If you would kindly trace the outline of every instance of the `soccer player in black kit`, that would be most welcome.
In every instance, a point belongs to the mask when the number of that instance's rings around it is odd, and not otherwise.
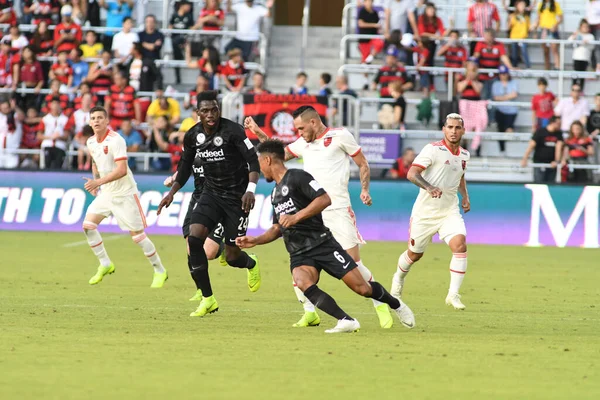
[[[332,203],[330,197],[320,185],[310,174],[300,169],[287,169],[284,164],[285,152],[283,143],[277,140],[266,140],[258,146],[260,168],[268,182],[276,181],[276,185],[271,195],[273,210],[273,226],[259,237],[240,236],[236,242],[241,248],[248,248],[272,242],[282,236],[290,256],[290,267],[295,282],[309,300],[320,309],[338,320],[337,326],[324,332],[329,333],[354,332],[360,328],[360,324],[341,309],[332,297],[320,289],[317,285],[321,269],[330,275],[343,281],[353,291],[365,297],[376,299],[390,306],[403,322],[415,327],[414,315],[408,306],[389,294],[379,282],[367,282],[357,268],[357,264],[352,258],[333,237],[330,231],[323,223],[321,212]]]
[[[203,297],[198,309],[190,316],[203,316],[218,310],[218,304],[213,294],[208,271],[208,260],[203,246],[210,232],[221,222],[224,228],[225,248],[225,256],[228,264],[233,267],[244,268],[248,270],[248,287],[253,293],[259,289],[261,281],[260,272],[256,256],[244,253],[236,245],[236,238],[246,235],[249,211],[254,207],[255,199],[254,194],[259,176],[259,166],[255,148],[245,134],[244,128],[235,122],[221,117],[216,91],[204,91],[197,96],[197,112],[200,122],[190,129],[184,136],[183,152],[176,179],[170,191],[160,203],[159,210],[170,205],[176,192],[185,184],[187,179],[183,171],[190,171],[196,158],[203,170],[205,179],[203,191],[192,211],[189,240],[191,271],[197,280]]]

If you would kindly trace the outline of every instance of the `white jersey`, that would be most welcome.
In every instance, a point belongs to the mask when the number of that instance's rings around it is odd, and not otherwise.
[[[423,178],[432,185],[439,188],[443,193],[441,198],[435,199],[425,190],[421,189],[412,210],[412,216],[419,218],[439,218],[444,217],[453,212],[459,212],[458,203],[458,189],[461,179],[465,173],[467,164],[470,158],[469,152],[460,147],[457,154],[453,154],[444,140],[438,142],[427,144],[411,164],[425,169],[422,173]]]
[[[51,114],[48,114],[42,118],[40,125],[40,129],[44,134],[44,138],[41,144],[41,148],[52,147],[56,147],[63,150],[67,151],[67,143],[63,140],[56,140],[52,139],[53,134],[57,134],[63,137],[68,122],[68,118],[63,113],[56,117]]]
[[[126,143],[122,137],[113,131],[109,130],[102,141],[98,141],[95,134],[87,140],[87,147],[96,165],[100,177],[104,177],[116,169],[116,162],[122,160],[127,160]],[[137,195],[137,185],[131,171],[127,166],[127,175],[115,181],[102,185],[101,189],[103,193],[109,193],[113,196],[118,196]]]
[[[356,156],[361,150],[353,135],[346,128],[327,128],[323,134],[312,142],[308,143],[301,137],[286,147],[293,156],[304,159],[304,170],[309,173],[317,180],[330,196],[332,203],[327,209],[347,208],[351,206],[348,185],[350,173],[350,158]]]

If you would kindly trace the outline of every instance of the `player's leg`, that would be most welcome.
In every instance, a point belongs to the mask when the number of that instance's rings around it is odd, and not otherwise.
[[[142,228],[137,230],[130,230],[130,234],[133,240],[142,250],[154,270],[153,280],[151,284],[151,288],[161,288],[168,279],[168,274],[162,263],[161,259],[154,244]]]
[[[193,317],[201,317],[207,314],[218,311],[218,305],[213,294],[208,268],[208,260],[204,248],[204,244],[210,231],[211,220],[203,214],[198,215],[194,214],[191,219],[194,221],[205,221],[205,222],[193,223],[190,227],[190,235],[188,239],[190,254],[190,263],[191,273],[194,280],[202,293],[202,298],[201,302],[196,310],[189,315]],[[208,227],[203,224],[205,223],[210,226]]]
[[[204,249],[208,259],[209,260],[219,259],[219,263],[223,266],[227,266],[228,265],[225,258],[224,233],[224,229],[223,225],[219,222],[215,228],[211,231],[204,245]]]
[[[291,326],[296,327],[303,327],[318,326],[320,323],[320,318],[316,311],[313,303],[307,298],[303,292],[293,280],[292,281],[294,290],[298,300],[303,306],[304,312],[300,320],[299,320]]]
[[[446,242],[450,248],[453,254],[450,263],[450,284],[448,294],[446,298],[446,304],[453,306],[456,309],[464,309],[465,305],[462,302],[459,294],[467,269],[467,256],[466,233],[466,228],[462,217],[458,212],[445,218],[440,230],[440,238]]]
[[[104,196],[100,193],[94,200],[87,209],[83,224],[83,230],[90,247],[100,262],[95,275],[89,280],[89,284],[93,285],[99,283],[105,275],[112,274],[115,270],[114,265],[110,259],[105,249],[102,238],[97,228],[104,218],[111,215],[110,211],[111,205],[111,200],[109,196]]]
[[[235,204],[225,204],[223,207],[224,216],[222,222],[224,228],[225,246],[225,257],[228,264],[235,268],[247,269],[247,279],[248,287],[251,292],[255,292],[260,289],[261,281],[261,277],[258,259],[254,254],[248,254],[235,245],[236,237],[246,236],[248,220],[248,214],[241,209],[241,205]]]

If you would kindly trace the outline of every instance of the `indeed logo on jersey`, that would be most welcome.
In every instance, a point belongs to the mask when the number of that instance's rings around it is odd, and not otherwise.
[[[280,203],[274,207],[274,210],[277,215],[284,214],[289,214],[293,212],[297,211],[296,207],[293,202],[292,198],[289,198],[286,202]]]
[[[207,160],[208,161],[221,161],[225,160],[224,148],[222,148],[216,151],[214,150],[207,150],[203,151],[197,150],[196,155],[196,157],[202,158]]]

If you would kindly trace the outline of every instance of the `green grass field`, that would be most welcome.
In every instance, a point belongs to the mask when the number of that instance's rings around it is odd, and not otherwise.
[[[164,289],[150,290],[152,270],[137,246],[127,236],[105,235],[105,243],[118,271],[93,288],[86,283],[98,264],[81,234],[0,232],[0,399],[308,399],[600,399],[600,307],[598,250],[477,246],[469,247],[469,270],[462,288],[467,311],[459,312],[444,305],[448,281],[449,250],[435,244],[407,279],[404,299],[416,314],[418,328],[409,331],[398,323],[390,330],[380,330],[370,300],[362,299],[331,277],[324,277],[320,286],[333,295],[341,306],[362,323],[360,333],[328,336],[322,332],[336,322],[323,314],[321,327],[300,330],[290,327],[302,313],[292,290],[287,255],[281,242],[257,249],[264,279],[260,291],[253,294],[246,289],[246,272],[211,264],[213,286],[221,310],[203,319],[187,317],[197,304],[187,300],[195,292],[185,264],[185,244],[180,237],[152,236],[171,277]],[[363,261],[388,288],[403,244],[375,242],[363,247]]]

